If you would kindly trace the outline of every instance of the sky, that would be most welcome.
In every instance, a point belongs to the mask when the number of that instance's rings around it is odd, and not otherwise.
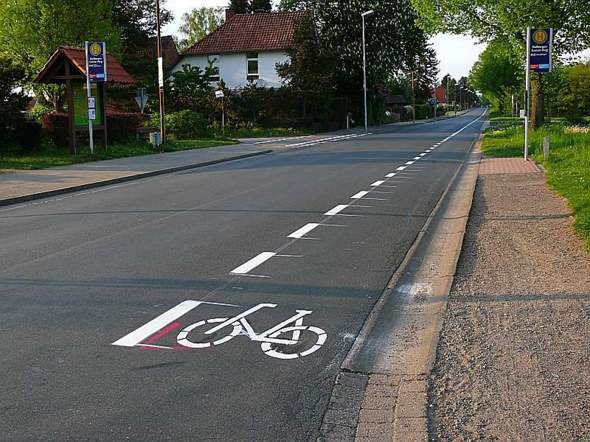
[[[471,68],[477,59],[480,53],[485,49],[485,45],[479,45],[471,38],[467,36],[445,34],[441,34],[432,39],[433,46],[437,53],[439,61],[440,79],[449,72],[453,78],[459,78],[468,75]],[[167,34],[176,34],[179,26],[182,14],[195,8],[206,7],[222,7],[228,4],[230,0],[167,0],[166,7],[172,11],[175,17],[175,21],[167,26],[163,31]]]

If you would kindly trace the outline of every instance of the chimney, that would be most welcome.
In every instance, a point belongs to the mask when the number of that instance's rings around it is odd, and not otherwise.
[[[225,16],[226,22],[230,20],[236,13],[232,10],[230,9],[226,9],[225,12]]]

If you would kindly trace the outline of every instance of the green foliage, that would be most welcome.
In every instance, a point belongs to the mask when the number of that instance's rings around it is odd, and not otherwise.
[[[172,111],[189,110],[209,113],[213,107],[213,89],[209,82],[209,78],[212,74],[213,70],[209,67],[204,70],[197,66],[183,65],[182,70],[174,73],[169,79],[166,86],[169,107]]]
[[[504,40],[523,49],[526,37],[526,26],[543,26],[552,27],[557,30],[555,38],[555,49],[558,54],[572,53],[587,48],[590,42],[590,11],[587,0],[551,1],[539,1],[525,2],[517,0],[411,0],[420,17],[419,22],[428,32],[449,32],[459,34],[468,33],[482,41]]]
[[[493,107],[501,113],[506,113],[510,106],[511,95],[517,93],[522,84],[522,63],[520,59],[519,54],[515,52],[513,47],[502,41],[496,40],[489,44],[473,67],[470,74],[469,81],[473,87],[483,93],[486,98],[496,106]]]
[[[230,2],[227,8],[236,13],[248,13],[250,9],[250,4],[249,0],[230,0]]]
[[[22,85],[25,74],[24,68],[17,65],[10,59],[5,57],[0,57],[0,143],[7,143],[13,137],[16,126],[21,118],[20,112],[25,108],[27,97],[20,92],[16,92],[18,87]]]
[[[182,110],[182,111],[171,113],[165,115],[165,121],[167,133],[178,140],[194,139],[211,137],[212,133],[207,120],[202,114],[189,110]],[[151,124],[154,126],[159,126],[159,115],[155,113],[152,117]]]
[[[179,31],[182,37],[179,42],[180,50],[182,51],[187,49],[194,44],[199,41],[222,25],[224,21],[224,12],[223,8],[202,7],[197,9],[193,9],[190,13],[183,14],[182,21]]]
[[[272,10],[272,4],[271,0],[251,0],[251,3],[249,9],[252,12],[262,11],[269,12]]]
[[[577,117],[590,114],[590,62],[586,63],[581,63],[569,66],[560,67],[554,75],[556,84],[551,88],[552,92],[552,97],[555,102],[555,110],[559,115],[571,117]]]
[[[431,108],[429,105],[425,104],[418,104],[417,103],[415,113],[416,111],[416,118],[417,120],[429,118],[431,115]]]

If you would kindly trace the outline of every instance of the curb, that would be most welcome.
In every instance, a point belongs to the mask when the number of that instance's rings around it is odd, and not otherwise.
[[[323,422],[318,440],[371,440],[428,441],[427,389],[428,378],[433,364],[447,300],[462,247],[478,174],[480,155],[477,151],[483,137],[482,133],[465,155],[462,165],[457,171],[380,298],[369,315],[356,340],[342,364]],[[347,396],[354,396],[356,400],[345,402],[341,398],[343,388]],[[350,379],[356,380],[351,386]]]
[[[141,173],[133,175],[100,181],[58,189],[10,198],[0,199],[0,207],[25,202],[36,200],[69,193],[128,182],[161,175],[195,169],[223,163],[238,160],[269,154],[275,152],[272,150],[263,150],[265,151],[256,152],[204,162]]]

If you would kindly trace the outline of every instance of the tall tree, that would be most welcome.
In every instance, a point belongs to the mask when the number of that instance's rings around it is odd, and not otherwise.
[[[411,0],[420,16],[420,23],[428,32],[443,32],[468,33],[481,41],[503,40],[520,48],[521,57],[523,61],[527,26],[543,26],[552,27],[556,30],[555,41],[555,53],[561,55],[579,51],[590,46],[590,10],[587,0],[562,0],[523,2],[520,0]],[[533,126],[541,124],[543,119],[542,98],[542,84],[539,80],[539,75],[533,75]]]
[[[262,11],[268,12],[272,11],[272,4],[271,0],[251,0],[251,5],[250,3],[249,9],[251,12],[255,12]]]
[[[224,12],[223,8],[212,8],[202,7],[204,8],[194,9],[189,13],[182,14],[182,23],[178,31],[182,37],[179,42],[180,50],[186,49],[212,32],[220,26],[224,21]]]
[[[470,83],[488,99],[501,114],[506,113],[510,104],[510,96],[518,91],[522,83],[522,64],[512,47],[501,41],[495,41],[490,43],[474,65],[470,74]]]
[[[250,4],[249,0],[230,0],[230,2],[228,6],[228,9],[235,13],[248,13],[250,10]]]

